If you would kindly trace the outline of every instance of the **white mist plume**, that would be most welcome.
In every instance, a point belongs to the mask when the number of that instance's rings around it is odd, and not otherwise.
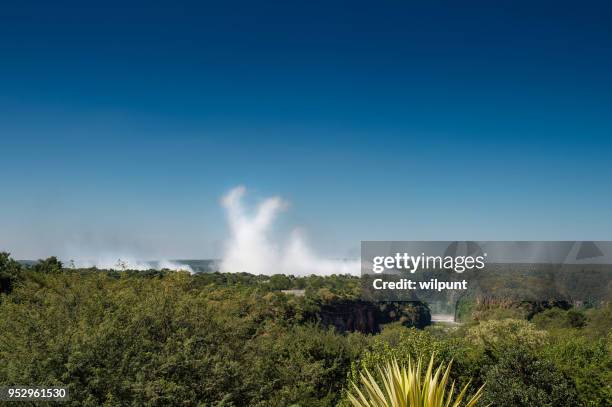
[[[279,197],[273,197],[266,199],[258,205],[254,214],[250,216],[244,211],[243,198],[247,189],[243,186],[239,186],[229,191],[222,199],[222,204],[226,211],[231,234],[226,246],[221,266],[221,272],[248,272],[254,274],[285,274],[302,275],[359,274],[359,262],[355,260],[347,261],[324,259],[314,254],[298,231],[294,231],[285,244],[273,242],[269,235],[273,222],[278,214],[287,207],[287,203]]]

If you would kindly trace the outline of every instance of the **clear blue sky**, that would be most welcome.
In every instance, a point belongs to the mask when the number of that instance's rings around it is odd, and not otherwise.
[[[279,225],[281,231],[300,225],[318,249],[331,254],[355,253],[360,240],[386,239],[612,239],[612,6],[608,3],[516,2],[444,3],[432,2],[191,2],[22,2],[3,3],[0,21],[0,247],[20,258],[35,258],[54,254],[65,255],[74,247],[92,250],[132,249],[147,256],[200,258],[216,256],[226,231],[218,197],[239,183],[251,188],[253,201],[277,193],[292,203]]]

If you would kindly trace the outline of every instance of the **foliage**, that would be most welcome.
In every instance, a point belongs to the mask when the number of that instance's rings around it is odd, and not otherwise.
[[[73,405],[101,405],[119,400],[122,404],[185,405],[197,400],[206,405],[288,405],[299,402],[309,405],[332,405],[340,392],[351,361],[358,357],[363,344],[362,335],[340,335],[315,325],[303,324],[301,305],[298,299],[277,293],[238,286],[198,286],[195,279],[185,273],[171,273],[161,277],[143,278],[121,273],[117,276],[98,272],[66,271],[62,273],[34,273],[0,305],[0,383],[34,383],[42,385],[68,385]]]
[[[61,262],[54,256],[41,260],[33,266],[33,270],[42,273],[58,273],[62,271],[63,266]]]
[[[530,351],[520,347],[507,348],[504,353],[499,355],[498,359],[487,367],[484,377],[487,384],[487,391],[483,396],[483,401],[500,406],[514,406],[519,407],[542,406],[569,407],[578,405],[578,396],[571,379],[556,369],[551,361],[536,356]]]
[[[558,308],[551,308],[535,315],[532,321],[540,328],[548,329],[569,328],[583,328],[586,324],[586,317],[584,313],[573,309],[565,310]]]
[[[555,369],[572,378],[577,389],[580,400],[580,405],[587,406],[603,406],[612,404],[612,358],[610,350],[612,349],[612,332],[607,337],[593,338],[583,335],[584,330],[577,331],[573,329],[564,329],[555,331],[550,345],[542,349],[542,354],[555,364]]]
[[[612,303],[608,303],[601,307],[602,308],[588,310],[586,313],[587,318],[587,322],[584,330],[586,335],[596,338],[609,337],[610,331],[610,327],[612,323]]]
[[[539,330],[531,322],[518,320],[489,320],[477,325],[462,327],[453,332],[425,331],[405,329],[398,325],[388,327],[379,335],[373,339],[370,346],[352,366],[347,383],[360,381],[360,373],[368,369],[376,380],[382,380],[375,367],[395,358],[401,364],[435,352],[443,362],[454,361],[449,377],[464,386],[472,379],[469,391],[475,392],[478,386],[488,383],[482,401],[498,406],[607,405],[603,401],[609,393],[609,388],[605,381],[610,379],[609,350],[601,344],[590,349],[585,343],[567,344],[568,335],[561,337]],[[582,332],[572,327],[572,332]],[[345,396],[343,405],[347,405]],[[589,383],[589,375],[593,378]]]
[[[9,253],[5,252],[0,252],[0,293],[9,293],[17,282],[21,279],[22,273],[22,268],[20,264],[16,261],[11,258]]]
[[[452,361],[445,367],[441,363],[434,372],[434,357],[432,353],[426,372],[422,374],[422,359],[419,358],[416,366],[409,360],[407,367],[403,364],[401,368],[396,359],[387,362],[382,369],[378,366],[379,376],[381,377],[382,387],[367,369],[360,374],[361,388],[353,382],[354,394],[349,392],[348,397],[351,403],[356,407],[438,407],[449,406],[458,407],[462,405],[469,407],[474,406],[482,395],[483,386],[470,398],[463,403],[469,385],[464,386],[457,396],[454,395],[455,382],[453,382],[449,390],[448,385]]]
[[[478,380],[471,381],[472,377],[479,375],[479,355],[467,343],[456,337],[448,337],[440,338],[428,331],[418,330],[413,328],[407,329],[398,324],[394,324],[385,328],[380,335],[372,338],[369,348],[364,352],[358,360],[352,363],[346,387],[350,389],[351,383],[356,383],[360,381],[361,372],[370,371],[377,380],[383,380],[379,375],[378,367],[384,365],[390,360],[397,360],[400,365],[408,365],[411,360],[418,360],[424,358],[428,358],[433,354],[444,363],[451,365],[450,378],[455,381],[461,386],[469,385],[469,392],[475,392],[483,383]],[[347,393],[343,398],[343,405],[347,405]]]
[[[421,330],[405,326],[428,324],[429,309],[426,304],[404,303],[368,303],[358,298],[359,279],[348,276],[257,276],[244,273],[202,273],[194,275],[170,271],[105,271],[93,269],[65,269],[57,259],[50,258],[28,267],[0,252],[0,384],[67,385],[71,393],[70,405],[96,406],[101,405],[316,406],[347,405],[350,382],[359,383],[361,372],[369,371],[379,384],[383,374],[376,368],[395,358],[399,366],[436,354],[436,359],[449,367],[448,380],[456,383],[453,393],[468,385],[467,394],[474,394],[486,381],[487,387],[480,401],[502,406],[555,405],[597,406],[612,405],[612,307],[605,302],[589,309],[569,308],[568,304],[544,302],[529,304],[501,300],[464,303],[464,326],[434,326]],[[343,326],[379,318],[382,333],[371,335],[334,328],[336,324],[325,324],[325,316]],[[282,293],[287,289],[305,290],[305,296]]]
[[[512,319],[504,319],[502,320],[493,320],[485,321],[468,329],[466,339],[470,342],[480,347],[494,351],[514,347],[523,347],[533,349],[545,344],[547,339],[547,334],[545,331],[537,330],[533,324],[527,321]]]

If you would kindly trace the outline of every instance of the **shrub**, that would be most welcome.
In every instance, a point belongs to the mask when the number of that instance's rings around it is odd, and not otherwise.
[[[553,406],[558,407],[579,405],[579,399],[574,385],[571,379],[558,370],[552,362],[544,358],[539,358],[527,349],[519,347],[508,347],[491,365],[487,366],[484,378],[487,384],[487,392],[483,396],[483,401],[502,407],[514,407]]]
[[[568,310],[564,310],[559,308],[551,308],[535,315],[531,321],[539,328],[548,329],[571,328],[583,328],[586,324],[586,316],[580,311],[572,309]]]
[[[409,361],[407,366],[398,364],[397,359],[393,359],[385,364],[383,368],[378,367],[380,379],[378,382],[367,369],[360,376],[361,388],[356,383],[352,383],[354,393],[349,393],[348,398],[354,407],[441,407],[450,405],[457,407],[464,405],[468,407],[474,406],[481,396],[483,387],[477,390],[475,394],[463,403],[469,385],[464,386],[457,396],[454,395],[455,382],[448,389],[448,385],[452,361],[445,367],[441,363],[434,372],[434,357],[433,353],[424,376],[421,367],[421,358],[417,362],[416,366]]]
[[[468,329],[467,334],[467,340],[472,343],[494,352],[504,348],[510,348],[518,346],[523,346],[530,349],[534,349],[546,343],[547,339],[547,332],[536,329],[532,323],[523,320],[511,319],[505,319],[503,320],[492,320],[483,322]]]

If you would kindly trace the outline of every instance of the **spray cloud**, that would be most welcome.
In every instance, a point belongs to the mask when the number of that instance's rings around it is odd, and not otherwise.
[[[226,244],[225,250],[221,266],[221,272],[245,272],[268,275],[277,274],[310,275],[353,274],[359,274],[359,261],[355,260],[348,261],[325,259],[315,254],[311,248],[307,245],[302,235],[296,230],[292,232],[286,243],[274,242],[270,237],[270,232],[274,221],[280,212],[287,208],[287,203],[279,197],[271,197],[264,200],[257,206],[255,213],[251,215],[247,214],[243,201],[247,189],[243,186],[239,186],[230,190],[222,199],[221,204],[225,208],[230,231],[230,237]]]

